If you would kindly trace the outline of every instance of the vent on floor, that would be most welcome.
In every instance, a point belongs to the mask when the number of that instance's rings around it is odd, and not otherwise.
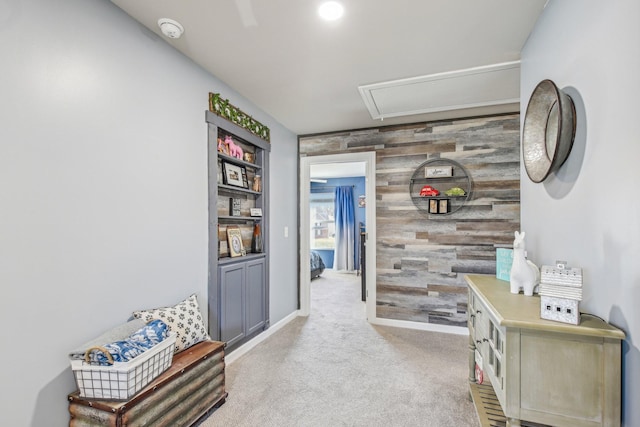
[[[503,63],[392,81],[358,86],[360,93],[373,119],[378,119],[469,108],[519,103],[520,69],[520,61]]]

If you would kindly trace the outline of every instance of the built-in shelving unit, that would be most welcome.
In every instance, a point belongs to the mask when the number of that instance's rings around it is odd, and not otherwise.
[[[208,128],[209,206],[209,332],[213,339],[226,342],[228,353],[269,327],[269,231],[268,180],[270,144],[243,128],[207,110],[206,119]],[[243,150],[243,156],[239,158],[218,150],[219,140],[223,141],[228,137]],[[234,237],[228,238],[227,230],[236,229],[242,244]],[[260,247],[252,244],[259,229]],[[237,202],[235,215],[232,208],[232,199]],[[257,178],[260,183],[257,188],[253,185]],[[236,251],[232,250],[231,242],[236,244]]]

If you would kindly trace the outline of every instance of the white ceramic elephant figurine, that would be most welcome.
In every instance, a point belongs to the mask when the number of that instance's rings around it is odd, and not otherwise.
[[[513,261],[510,276],[510,292],[516,294],[522,289],[525,296],[532,296],[535,288],[538,284],[540,277],[540,272],[538,267],[532,262],[525,258],[525,245],[524,240],[525,236],[525,232],[520,233],[516,230],[513,246]]]

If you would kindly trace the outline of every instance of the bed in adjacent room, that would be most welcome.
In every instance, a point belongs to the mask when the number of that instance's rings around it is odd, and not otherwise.
[[[323,272],[325,268],[325,265],[323,261],[318,252],[312,250],[310,253],[310,269],[311,273],[310,278],[313,279],[320,276]]]

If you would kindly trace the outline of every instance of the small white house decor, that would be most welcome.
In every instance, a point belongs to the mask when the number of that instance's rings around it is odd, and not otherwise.
[[[525,232],[520,233],[515,230],[515,238],[513,244],[513,256],[512,265],[510,273],[510,292],[516,294],[522,290],[525,296],[532,296],[535,288],[538,283],[540,274],[538,267],[532,262],[526,259],[525,242],[524,244]]]
[[[551,320],[578,325],[580,322],[579,303],[582,299],[582,270],[579,268],[567,268],[566,261],[557,261],[555,266],[542,266],[540,289],[539,293],[541,297],[541,318]]]

